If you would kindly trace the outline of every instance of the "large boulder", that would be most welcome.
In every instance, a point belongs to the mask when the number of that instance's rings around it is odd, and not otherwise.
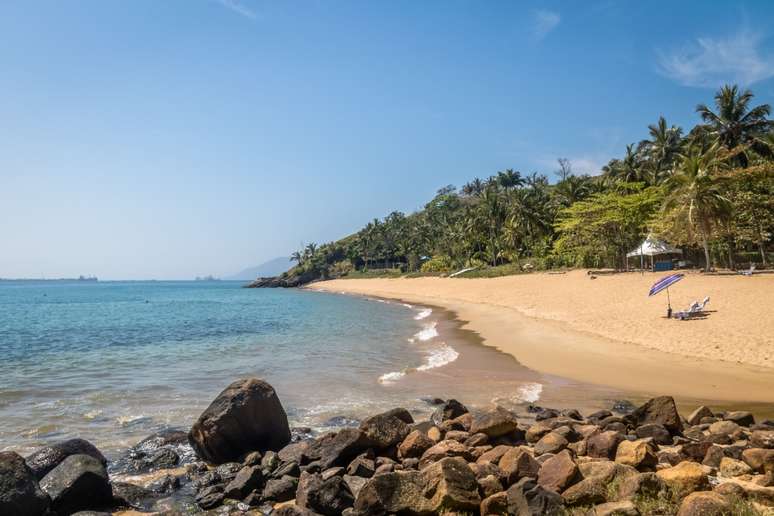
[[[478,484],[472,471],[462,458],[455,457],[443,459],[429,466],[422,471],[424,483],[423,493],[433,511],[437,511],[442,508],[448,510],[464,512],[477,510],[481,502],[478,490]]]
[[[259,379],[251,378],[234,382],[221,392],[202,414],[190,430],[188,438],[197,455],[209,462],[216,464],[237,460],[247,452],[254,451],[279,450],[290,442],[291,435],[286,414],[273,388],[267,383]]]
[[[14,452],[0,452],[0,514],[10,516],[35,516],[44,514],[48,508],[50,503],[49,496],[41,490],[37,480],[23,458]]]
[[[107,466],[107,460],[99,450],[91,443],[83,439],[76,438],[55,443],[51,445],[41,448],[26,458],[26,462],[37,479],[41,479],[69,456],[79,454],[91,456],[101,462],[103,466]]]
[[[50,497],[52,501],[51,509],[60,514],[70,514],[81,510],[106,508],[113,504],[112,488],[109,482],[107,471],[100,461],[88,455],[77,454],[70,455],[44,477],[40,483],[41,487]]]
[[[657,423],[662,425],[673,435],[677,435],[682,433],[683,427],[681,419],[676,407],[674,400],[671,396],[662,396],[651,399],[643,405],[639,407],[627,417],[631,418],[637,426],[650,423]]]
[[[535,444],[534,449],[536,456],[539,456],[548,453],[552,453],[554,454],[559,452],[567,447],[569,443],[567,439],[566,439],[556,431],[552,431],[545,435]]]

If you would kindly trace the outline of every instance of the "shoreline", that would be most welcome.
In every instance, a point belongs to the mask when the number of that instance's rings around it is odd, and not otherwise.
[[[363,280],[346,279],[315,283],[306,287],[311,290],[379,297],[396,301],[439,307],[453,313],[460,322],[460,329],[475,332],[483,343],[515,358],[521,365],[538,372],[594,385],[610,387],[643,398],[658,394],[673,394],[681,406],[697,406],[703,403],[712,403],[717,406],[744,407],[753,412],[771,414],[774,397],[774,369],[770,368],[671,353],[605,337],[585,331],[563,321],[549,319],[536,314],[526,315],[517,308],[489,302],[474,302],[450,296],[444,298],[443,293],[430,289],[413,279]],[[464,287],[470,279],[432,279],[436,281],[455,282],[454,287]],[[496,278],[479,281],[498,282]],[[669,323],[684,324],[676,320]]]

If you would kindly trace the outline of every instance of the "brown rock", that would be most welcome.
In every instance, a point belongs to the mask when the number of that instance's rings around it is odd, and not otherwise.
[[[669,396],[660,396],[650,400],[632,412],[631,417],[638,426],[649,423],[657,423],[662,425],[673,435],[680,434],[683,429],[682,421],[677,411],[675,403],[673,398]]]
[[[425,434],[418,430],[415,430],[408,434],[398,448],[398,453],[400,457],[407,458],[421,457],[424,452],[433,446],[436,443]]]
[[[477,478],[477,482],[479,486],[479,491],[483,499],[500,492],[503,491],[503,486],[499,479],[496,475],[488,475],[482,478]]]
[[[702,418],[714,416],[711,410],[707,406],[702,405],[695,410],[688,416],[687,420],[690,425],[697,425],[701,423]]]
[[[743,461],[752,468],[752,470],[759,473],[774,472],[774,450],[771,450],[759,448],[750,448],[743,451],[741,456]]]
[[[564,450],[559,453],[541,465],[538,475],[538,484],[547,489],[558,493],[564,490],[576,480],[579,470],[573,459],[571,454],[568,450]]]
[[[506,492],[499,492],[486,498],[481,502],[480,511],[481,516],[500,516],[508,513],[508,498]]]
[[[438,427],[434,426],[427,430],[427,434],[428,438],[435,442],[439,442],[443,439],[443,435],[441,431]]]
[[[542,421],[530,426],[527,430],[525,434],[525,438],[528,443],[534,443],[538,442],[541,438],[552,430],[552,426],[548,423],[544,421]]]
[[[563,436],[556,432],[552,431],[545,435],[535,444],[534,449],[535,454],[539,456],[548,453],[557,453],[567,447],[569,443]]]
[[[708,430],[710,434],[722,435],[726,435],[731,436],[735,434],[740,430],[740,427],[736,422],[723,420],[711,424]]]
[[[681,503],[677,516],[723,516],[729,514],[730,504],[723,496],[716,492],[708,491],[700,491],[689,494]]]
[[[419,465],[420,469],[424,469],[425,466],[431,463],[436,462],[444,458],[451,457],[462,457],[469,461],[470,457],[470,453],[467,447],[457,441],[447,440],[443,440],[425,451],[421,456]]]
[[[615,431],[607,431],[594,435],[587,440],[587,455],[591,457],[600,458],[614,459],[616,454],[619,443],[624,439],[620,433]]]
[[[499,467],[502,472],[507,485],[511,485],[521,478],[528,477],[537,478],[541,466],[529,453],[522,448],[513,448],[502,456],[499,462]]]
[[[745,462],[728,457],[723,457],[720,462],[719,469],[720,475],[728,478],[735,477],[752,473],[751,467],[745,463]]]
[[[685,496],[689,493],[709,488],[708,478],[701,465],[697,463],[689,461],[684,461],[675,466],[658,471],[656,475],[681,496]]]
[[[499,406],[494,409],[481,414],[474,418],[470,430],[471,433],[483,433],[491,438],[506,435],[518,429],[517,419],[515,414]]]
[[[498,463],[502,456],[506,453],[514,448],[514,447],[506,445],[499,445],[480,455],[476,462],[480,464],[488,462],[494,463]]]
[[[732,421],[743,427],[749,427],[755,423],[753,415],[749,412],[745,411],[733,411],[726,414],[724,418],[725,420]]]
[[[359,428],[376,449],[384,449],[401,442],[411,431],[409,426],[404,420],[407,414],[409,419],[412,417],[403,409],[395,409],[395,410],[369,417],[362,421]]]
[[[752,432],[750,440],[750,445],[753,447],[769,449],[774,449],[774,430],[756,430]]]
[[[631,466],[639,470],[643,470],[655,467],[658,462],[657,451],[655,446],[650,441],[642,440],[630,441],[624,440],[619,443],[615,457],[615,462]]]
[[[640,513],[632,501],[620,501],[616,502],[609,502],[597,505],[593,510],[593,516],[640,516]]]

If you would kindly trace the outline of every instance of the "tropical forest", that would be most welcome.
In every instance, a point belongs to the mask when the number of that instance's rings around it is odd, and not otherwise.
[[[368,223],[356,233],[325,245],[307,244],[290,258],[296,263],[283,277],[310,280],[319,278],[438,274],[469,269],[468,275],[491,276],[534,270],[577,267],[624,269],[638,264],[627,263],[626,254],[649,234],[680,248],[690,264],[707,272],[718,268],[765,267],[771,260],[774,225],[774,122],[769,104],[756,104],[753,93],[730,84],[717,91],[712,103],[696,106],[697,124],[689,129],[670,124],[663,116],[647,127],[641,141],[628,144],[621,155],[610,160],[597,175],[575,174],[570,160],[558,158],[554,183],[544,174],[508,168],[485,177],[475,177],[460,187],[450,185],[440,188],[421,210],[408,214],[396,211]]]

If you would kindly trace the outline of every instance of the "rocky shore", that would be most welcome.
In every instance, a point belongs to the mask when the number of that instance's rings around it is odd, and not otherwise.
[[[656,397],[638,408],[620,402],[613,409],[590,414],[532,406],[517,414],[499,407],[475,413],[456,400],[432,400],[437,407],[429,420],[416,422],[408,411],[398,408],[362,420],[358,426],[315,436],[307,429],[291,429],[277,394],[269,384],[256,378],[233,382],[211,403],[189,431],[168,430],[148,437],[110,464],[96,447],[81,438],[50,445],[24,458],[13,452],[0,452],[0,515],[96,515],[106,513],[208,514],[349,515],[513,514],[518,515],[676,515],[685,516],[774,514],[774,420],[756,421],[750,412],[716,412],[704,406],[685,417],[679,414],[671,397]]]

